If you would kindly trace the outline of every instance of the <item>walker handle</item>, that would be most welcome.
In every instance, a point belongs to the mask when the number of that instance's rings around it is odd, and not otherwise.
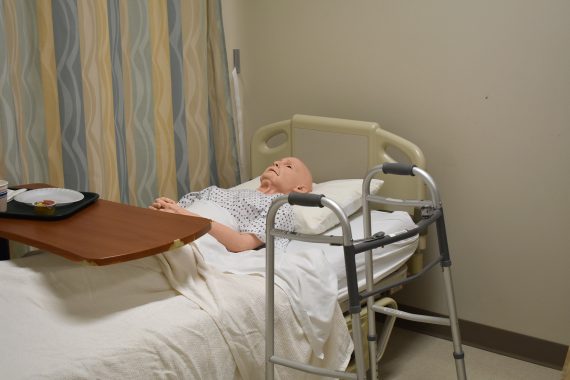
[[[306,193],[292,192],[288,196],[288,200],[289,204],[294,205],[306,206],[311,207],[324,207],[320,200],[325,196],[321,194]]]
[[[416,165],[412,165],[399,163],[386,163],[382,164],[382,170],[385,174],[406,175],[414,176],[413,170]]]

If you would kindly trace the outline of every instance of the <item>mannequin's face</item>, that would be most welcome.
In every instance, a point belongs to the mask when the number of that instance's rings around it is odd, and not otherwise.
[[[258,190],[267,194],[280,193],[287,194],[293,191],[300,192],[310,192],[312,189],[312,177],[310,171],[300,159],[293,157],[287,157],[280,160],[276,161],[263,172],[260,177],[260,186]]]

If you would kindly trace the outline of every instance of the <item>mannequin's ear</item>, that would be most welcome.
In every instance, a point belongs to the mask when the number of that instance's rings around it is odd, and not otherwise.
[[[294,191],[302,193],[306,193],[309,192],[308,187],[305,185],[298,185],[295,189]]]

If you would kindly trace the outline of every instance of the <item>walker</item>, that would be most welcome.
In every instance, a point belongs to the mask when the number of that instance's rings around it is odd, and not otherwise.
[[[350,224],[346,215],[339,205],[323,195],[313,194],[292,193],[276,198],[269,210],[267,218],[266,247],[266,321],[265,374],[266,380],[274,380],[274,368],[276,364],[318,375],[336,378],[363,380],[367,378],[360,322],[361,305],[366,300],[368,315],[369,379],[378,379],[378,362],[387,341],[387,336],[383,335],[377,345],[376,321],[375,314],[380,313],[388,316],[390,323],[399,318],[420,322],[450,326],[454,350],[453,354],[458,379],[462,380],[466,379],[466,372],[456,309],[450,268],[451,262],[448,246],[442,205],[435,182],[429,174],[416,166],[399,163],[384,163],[373,168],[368,172],[363,182],[362,203],[364,223],[364,239],[353,241]],[[349,311],[351,315],[356,373],[350,373],[316,367],[274,355],[274,237],[310,242],[343,245],[347,277],[349,300]],[[435,221],[439,248],[439,256],[431,262],[424,266],[420,272],[405,279],[383,287],[375,288],[372,279],[372,249],[390,244],[416,235],[427,229]],[[442,270],[449,316],[445,318],[404,312],[386,306],[385,299],[375,300],[375,296],[414,280],[440,263]],[[309,235],[275,229],[274,224],[277,211],[284,203],[310,207],[327,207],[338,217],[342,228],[342,236]],[[380,172],[387,174],[417,176],[422,179],[429,191],[431,200],[407,200],[387,198],[370,194],[370,184],[373,177]],[[375,204],[393,205],[418,208],[421,212],[421,219],[414,228],[397,234],[387,235],[381,231],[371,235],[371,225],[370,206]],[[355,255],[365,253],[366,275],[366,291],[361,294],[358,290]]]

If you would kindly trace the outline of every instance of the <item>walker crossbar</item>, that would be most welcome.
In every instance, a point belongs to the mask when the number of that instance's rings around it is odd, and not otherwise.
[[[266,326],[265,375],[267,380],[274,380],[274,365],[276,364],[315,374],[339,378],[353,378],[361,380],[366,379],[360,316],[362,300],[367,300],[368,340],[373,341],[377,340],[375,317],[375,313],[382,313],[392,318],[399,317],[416,321],[450,326],[452,335],[457,378],[461,380],[466,379],[465,367],[450,271],[451,262],[447,242],[442,206],[435,183],[429,174],[416,166],[397,163],[385,163],[370,170],[363,182],[362,203],[364,223],[364,239],[354,242],[348,218],[340,206],[324,195],[292,193],[288,196],[280,196],[273,201],[267,216],[266,249]],[[312,242],[320,242],[343,246],[349,301],[349,310],[352,320],[352,334],[356,367],[356,375],[317,367],[274,356],[274,241],[275,237]],[[440,254],[436,259],[424,266],[420,272],[405,279],[374,290],[372,271],[372,249],[383,246],[415,236],[424,231],[435,222]],[[442,270],[450,318],[443,318],[409,313],[378,305],[375,296],[395,287],[413,281],[440,263]],[[342,228],[342,236],[326,236],[302,234],[275,229],[274,224],[278,209],[286,203],[310,207],[327,207],[336,215]],[[423,181],[430,193],[430,200],[401,200],[370,195],[370,186],[373,176],[380,172],[388,174],[417,176]],[[371,228],[370,205],[385,204],[417,207],[422,209],[422,218],[414,228],[395,234],[387,235],[382,231],[372,234]],[[356,254],[365,253],[366,265],[366,291],[360,294],[356,269]],[[377,346],[369,343],[369,366],[371,379],[376,379],[378,375],[377,362],[382,355],[377,355]],[[380,343],[383,347],[387,341],[384,332]]]
[[[377,195],[368,195],[366,200],[371,204],[382,204],[393,205],[403,207],[407,206],[414,207],[421,207],[432,206],[433,203],[431,201],[415,200],[406,200],[382,197]]]
[[[374,311],[387,315],[401,318],[412,321],[427,323],[442,325],[450,326],[451,323],[449,318],[436,317],[406,312],[399,310],[394,309],[375,305],[373,308]]]
[[[357,254],[379,247],[391,244],[414,236],[422,232],[441,215],[442,211],[441,210],[435,210],[433,215],[426,219],[423,219],[417,223],[417,227],[402,232],[398,234],[387,235],[382,232],[379,235],[378,233],[368,238],[362,239],[362,241],[354,245]],[[307,242],[322,243],[327,243],[333,245],[342,245],[343,238],[340,236],[324,235],[311,235],[277,229],[271,229],[271,234],[276,237],[284,238],[292,240],[298,240]]]
[[[441,210],[436,210],[433,215],[428,218],[429,219],[424,219],[417,223],[417,227],[394,235],[385,235],[379,238],[371,239],[355,245],[355,249],[356,253],[361,253],[379,247],[385,246],[390,244],[396,242],[412,237],[424,231],[429,225],[437,220],[441,215]]]
[[[429,262],[429,264],[424,266],[421,271],[413,275],[411,275],[402,280],[393,283],[371,291],[366,291],[360,296],[361,300],[369,297],[378,295],[386,292],[391,289],[404,285],[420,277],[439,263],[441,263],[442,259],[441,256]]]

